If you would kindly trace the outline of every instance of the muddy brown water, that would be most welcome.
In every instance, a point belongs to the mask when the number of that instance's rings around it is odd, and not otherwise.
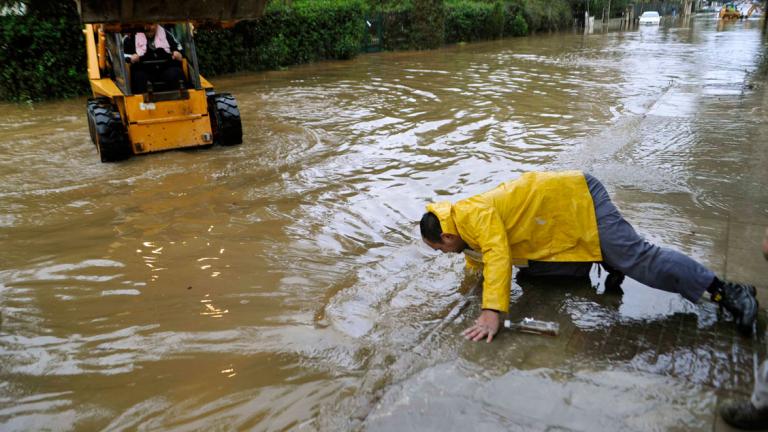
[[[463,274],[460,257],[437,255],[419,243],[416,223],[427,200],[469,196],[528,170],[575,168],[592,172],[605,183],[628,218],[651,240],[686,251],[721,273],[749,277],[729,267],[723,228],[739,204],[754,203],[754,223],[766,221],[765,44],[759,21],[717,26],[713,19],[699,18],[676,24],[589,36],[567,33],[454,46],[434,51],[365,54],[352,61],[324,63],[213,79],[218,88],[235,94],[243,116],[245,141],[240,147],[155,154],[116,164],[101,164],[87,132],[85,98],[24,106],[0,104],[0,428],[4,430],[669,430],[709,428],[719,390],[748,392],[751,371],[728,364],[750,365],[762,342],[742,343],[710,304],[699,305],[628,282],[623,297],[603,295],[596,271],[592,283],[514,284],[512,314],[560,321],[561,337],[549,338],[504,333],[491,345],[466,343],[460,333],[479,311],[478,294],[469,295],[476,280]]]

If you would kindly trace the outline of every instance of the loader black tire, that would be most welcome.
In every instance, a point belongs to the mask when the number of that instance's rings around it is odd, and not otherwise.
[[[211,105],[215,109],[214,116],[216,117],[211,119],[214,136],[214,141],[219,144],[226,146],[238,145],[242,143],[242,127],[240,113],[235,99],[230,93],[215,94],[212,98]]]
[[[97,145],[97,141],[95,128],[94,111],[96,107],[100,102],[96,99],[89,99],[87,102],[87,106],[86,108],[88,124],[90,137],[92,141],[95,146]]]
[[[120,113],[110,103],[108,99],[95,99],[89,100],[87,105],[88,113],[89,128],[92,139],[98,150],[102,162],[116,162],[126,159],[132,155],[132,152],[127,137],[126,129],[121,120]]]

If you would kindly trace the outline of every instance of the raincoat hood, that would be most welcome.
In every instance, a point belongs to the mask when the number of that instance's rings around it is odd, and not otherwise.
[[[449,201],[440,201],[442,202],[431,203],[426,206],[427,211],[434,214],[439,220],[442,232],[459,236],[452,214],[452,210],[453,204]]]

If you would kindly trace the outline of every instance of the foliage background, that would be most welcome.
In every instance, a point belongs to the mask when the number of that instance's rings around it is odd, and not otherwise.
[[[273,0],[268,4],[265,16],[258,20],[242,22],[229,29],[199,29],[195,37],[202,74],[208,76],[247,70],[274,69],[291,65],[327,59],[349,59],[361,52],[372,31],[379,31],[380,49],[431,49],[446,43],[457,43],[525,35],[536,32],[562,30],[570,27],[588,4],[592,14],[600,15],[599,9],[606,7],[608,0],[484,0]],[[73,0],[0,0],[0,8],[24,3],[26,15],[0,15],[0,100],[27,101],[80,95],[88,92],[84,39]],[[611,16],[618,16],[629,0],[612,0]]]
[[[29,8],[25,16],[16,15],[0,16],[0,99],[21,101],[68,97],[83,94],[87,87],[85,44],[74,2],[62,2],[54,10]]]

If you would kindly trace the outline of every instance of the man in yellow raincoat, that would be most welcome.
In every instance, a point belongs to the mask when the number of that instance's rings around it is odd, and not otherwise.
[[[710,270],[682,253],[651,244],[638,235],[613,204],[603,185],[595,178],[579,171],[560,172],[530,172],[513,181],[503,183],[493,190],[453,203],[447,201],[429,204],[420,224],[422,238],[431,248],[445,252],[464,253],[469,268],[483,269],[482,313],[475,323],[463,333],[466,337],[476,341],[484,339],[490,342],[499,329],[500,314],[507,313],[509,308],[512,266],[526,267],[531,274],[574,274],[598,262],[608,270],[611,284],[619,286],[625,274],[650,287],[677,293],[695,303],[707,292],[734,316],[738,329],[746,335],[751,334],[758,310],[754,287],[721,280]]]

